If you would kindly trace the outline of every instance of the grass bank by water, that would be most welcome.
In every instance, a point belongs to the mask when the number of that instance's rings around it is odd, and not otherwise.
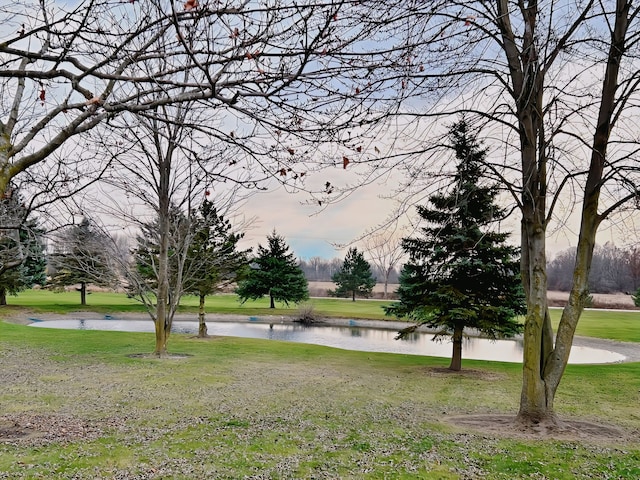
[[[146,309],[138,302],[120,293],[96,292],[88,296],[88,305],[84,307],[79,306],[79,294],[75,292],[56,293],[42,290],[30,290],[21,293],[16,297],[9,297],[9,306],[3,307],[8,314],[29,310],[38,313],[46,312],[64,314],[85,310],[103,313],[121,312],[134,313],[144,313]],[[640,311],[624,310],[617,311],[603,310],[585,310],[578,325],[576,334],[586,336],[624,341],[640,342]],[[359,299],[355,302],[346,299],[326,298],[314,298],[309,301],[318,316],[360,319],[392,320],[385,316],[382,307],[392,301],[365,300]],[[295,305],[285,306],[280,304],[274,309],[269,308],[268,299],[239,303],[237,295],[210,295],[206,300],[207,312],[212,313],[244,315],[248,316],[265,315],[288,316],[295,315],[299,308]],[[184,296],[179,312],[185,314],[196,314],[198,307],[198,298],[194,296]],[[556,327],[560,317],[561,309],[551,309],[551,315]]]

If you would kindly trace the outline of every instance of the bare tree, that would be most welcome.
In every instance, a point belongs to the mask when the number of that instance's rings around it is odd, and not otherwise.
[[[640,285],[640,248],[634,247],[628,250],[629,272],[631,278],[632,284],[630,291],[636,291]]]
[[[0,73],[0,196],[13,178],[49,160],[48,173],[61,169],[60,182],[71,176],[78,161],[85,163],[95,151],[94,143],[84,134],[126,112],[139,113],[182,102],[203,102],[223,113],[225,119],[207,133],[227,144],[241,145],[245,139],[260,137],[245,154],[260,154],[279,149],[280,161],[260,166],[274,176],[301,179],[307,168],[294,168],[292,163],[313,152],[305,138],[307,133],[322,134],[338,144],[343,152],[356,150],[345,135],[335,133],[351,126],[363,126],[384,108],[377,93],[379,80],[374,70],[362,79],[367,57],[357,45],[369,41],[360,6],[346,0],[292,3],[271,1],[212,2],[157,0],[122,2],[97,1],[68,4],[29,1],[2,5],[0,13],[3,29],[0,39],[1,68]],[[327,167],[346,162],[334,148],[321,162]],[[261,130],[243,121],[259,114],[264,122]]]
[[[115,3],[100,0],[76,5],[48,4],[28,0],[26,4],[9,4],[0,8],[5,34],[0,45],[2,60],[0,103],[3,113],[0,125],[0,195],[15,176],[31,176],[46,185],[53,171],[60,186],[79,178],[103,176],[123,179],[120,185],[130,197],[146,202],[134,180],[150,163],[138,165],[132,155],[122,162],[139,132],[137,122],[143,117],[147,121],[150,150],[140,148],[141,158],[158,157],[158,177],[152,177],[157,218],[166,218],[170,200],[167,176],[175,150],[182,148],[192,172],[207,172],[190,176],[189,191],[209,185],[216,191],[225,189],[216,185],[227,181],[258,189],[269,178],[299,189],[308,172],[326,167],[347,166],[349,160],[343,151],[356,152],[356,147],[343,132],[348,126],[362,129],[385,108],[377,94],[377,74],[372,70],[366,80],[361,76],[366,59],[356,45],[368,39],[358,6],[349,1],[327,0],[301,4],[270,1],[202,4],[191,0],[178,3],[167,0]],[[314,145],[328,140],[338,145],[320,152]],[[320,189],[323,194],[333,191],[328,181]],[[160,134],[160,122],[174,131]],[[91,175],[84,175],[87,165],[96,166]],[[166,330],[170,319],[156,320]],[[348,81],[337,79],[337,72],[346,73]],[[159,338],[158,351],[163,351],[166,342]],[[200,112],[186,119],[191,108]],[[178,144],[188,136],[189,147]],[[159,305],[166,300],[160,291]],[[177,139],[178,126],[185,126]],[[209,160],[215,158],[215,169]]]
[[[323,264],[323,259],[318,256],[314,256],[309,259],[308,263],[311,268],[312,273],[312,277],[310,279],[317,281],[321,280],[321,272]]]
[[[406,101],[393,126],[402,126],[397,142],[404,141],[403,150],[415,153],[401,162],[409,182],[400,186],[407,203],[416,203],[435,187],[448,165],[442,155],[442,130],[433,125],[445,125],[462,115],[491,136],[487,142],[491,149],[487,165],[509,195],[511,203],[521,214],[522,274],[528,305],[525,327],[523,381],[518,420],[525,425],[544,423],[557,425],[553,401],[566,366],[578,320],[588,298],[588,280],[596,234],[601,224],[613,215],[635,207],[640,181],[637,160],[639,143],[634,131],[640,80],[638,6],[627,0],[613,2],[532,0],[521,2],[505,0],[447,1],[428,2],[378,2],[383,11],[373,19],[387,29],[395,28],[398,40],[393,46],[404,53],[404,60],[392,70]],[[555,335],[552,330],[547,305],[546,242],[547,230],[572,215],[581,217],[570,297]]]
[[[547,268],[548,284],[549,290],[568,291],[570,290],[572,282],[572,275],[575,262],[575,248],[570,248],[558,253],[548,264]]]
[[[383,275],[384,293],[384,299],[388,298],[388,288],[389,280],[395,268],[402,259],[405,254],[402,248],[402,237],[406,236],[400,231],[389,229],[388,230],[377,232],[365,237],[362,241],[363,246],[368,255],[370,260],[377,269]]]
[[[105,150],[112,154],[115,168],[101,182],[117,189],[118,193],[112,194],[114,202],[110,212],[125,222],[136,226],[141,233],[135,253],[135,268],[124,268],[129,292],[145,305],[155,325],[156,339],[154,353],[159,356],[167,355],[167,345],[174,317],[187,283],[191,280],[188,265],[197,270],[196,262],[187,263],[190,248],[195,232],[192,227],[194,208],[211,195],[210,175],[216,167],[227,166],[228,161],[219,156],[205,157],[194,138],[192,126],[205,121],[202,117],[208,110],[195,108],[192,103],[179,106],[162,106],[150,114],[122,117],[122,124],[112,129],[113,135],[101,140]],[[226,204],[222,192],[218,194],[216,200],[221,211],[229,211],[238,185],[242,183],[244,177],[240,174],[227,190]],[[118,202],[123,197],[127,198],[128,202]]]

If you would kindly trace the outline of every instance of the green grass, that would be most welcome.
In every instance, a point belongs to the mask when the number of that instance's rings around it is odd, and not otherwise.
[[[171,352],[189,354],[182,360],[155,360],[128,356],[153,350],[153,334],[39,329],[0,322],[0,417],[33,414],[59,419],[73,418],[99,430],[96,437],[39,443],[0,442],[0,478],[102,479],[121,478],[179,479],[206,478],[315,478],[392,479],[640,478],[640,443],[508,439],[465,430],[445,422],[450,416],[470,414],[516,414],[522,373],[519,364],[465,360],[462,374],[430,374],[432,367],[445,367],[449,359],[339,350],[320,346],[228,337],[203,341],[182,335],[172,335],[169,346]],[[627,431],[639,431],[640,363],[606,365],[568,365],[556,398],[556,410],[561,416],[614,425]],[[86,308],[80,308],[77,292],[28,291],[9,299],[11,306],[0,308],[0,316],[50,312],[63,314],[85,309],[102,313],[144,312],[143,306],[121,294],[93,293]],[[640,312],[585,311],[576,334],[640,342]],[[314,309],[321,315],[349,318],[383,318],[380,301],[329,299],[313,299]],[[266,299],[241,305],[232,294],[207,297],[207,312],[253,315],[291,315],[298,307],[269,309]],[[196,312],[198,299],[186,296],[181,312]],[[552,310],[555,323],[561,311]]]
[[[581,316],[577,329],[576,334],[589,337],[604,338],[622,341],[640,342],[640,311],[630,311],[622,310],[618,311],[590,310],[585,310]],[[556,328],[561,316],[561,309],[551,309],[551,316],[554,323],[554,328]]]
[[[46,290],[28,290],[20,293],[15,297],[9,297],[7,307],[3,307],[10,312],[17,311],[21,308],[27,308],[37,313],[46,312],[63,314],[83,310],[89,310],[102,313],[117,312],[145,312],[144,305],[120,293],[94,292],[87,296],[87,306],[80,307],[80,297],[78,292],[53,292]],[[391,302],[358,299],[355,303],[347,299],[325,298],[314,298],[309,301],[319,315],[334,317],[381,319],[385,319],[382,306]],[[289,307],[282,304],[277,304],[278,308],[270,309],[268,299],[264,298],[256,301],[248,301],[243,304],[239,303],[237,295],[209,295],[206,300],[206,307],[208,312],[249,315],[295,315],[299,307],[292,303]],[[184,296],[181,302],[180,313],[196,312],[198,307],[198,298],[194,296]]]
[[[345,351],[320,346],[237,338],[196,339],[183,335],[172,335],[169,350],[191,355],[181,360],[155,360],[127,356],[152,350],[153,334],[42,329],[0,322],[0,362],[3,387],[0,391],[0,410],[5,415],[32,413],[59,418],[73,417],[101,430],[96,437],[33,445],[17,442],[0,444],[0,478],[99,479],[126,478],[173,479],[214,478],[301,478],[392,479],[639,478],[640,443],[505,439],[458,428],[445,421],[451,416],[469,414],[516,414],[522,369],[516,364],[465,360],[466,373],[443,375],[430,373],[430,368],[446,366],[447,359],[402,355]],[[631,431],[640,429],[638,378],[640,363],[568,367],[556,399],[556,409],[561,416],[612,424]]]

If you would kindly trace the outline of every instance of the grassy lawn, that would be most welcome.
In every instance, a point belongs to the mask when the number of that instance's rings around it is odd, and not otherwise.
[[[15,297],[9,297],[7,310],[16,311],[20,308],[27,308],[35,312],[50,312],[62,314],[82,310],[89,310],[103,313],[116,312],[145,312],[143,305],[121,293],[94,292],[87,296],[88,306],[80,307],[80,295],[76,292],[64,292],[58,293],[45,290],[28,290]],[[381,307],[391,302],[386,302],[371,300],[358,300],[354,302],[347,299],[325,298],[314,298],[309,301],[319,315],[336,317],[382,319],[386,318]],[[236,295],[214,295],[207,297],[206,302],[207,312],[254,315],[295,315],[299,309],[296,305],[291,303],[289,307],[282,304],[277,304],[278,308],[270,309],[268,299],[266,298],[241,304]],[[181,300],[181,313],[197,312],[198,300],[197,296],[186,296]]]
[[[153,334],[40,329],[0,321],[0,431],[16,422],[29,421],[35,433],[19,440],[0,442],[0,479],[216,479],[259,478],[282,479],[387,479],[640,478],[640,413],[640,363],[605,365],[569,365],[556,398],[556,410],[561,416],[615,426],[636,440],[611,439],[607,441],[504,438],[455,426],[447,419],[468,414],[514,415],[517,410],[522,368],[516,364],[465,360],[461,374],[442,374],[447,358],[346,351],[319,346],[227,337],[200,340],[183,335],[171,336],[170,351],[188,355],[181,359],[158,360],[128,355],[149,352],[153,347]],[[638,339],[639,313],[586,313],[580,328],[594,336],[604,329],[628,340]],[[14,314],[20,308],[61,313],[78,310],[78,295],[29,292],[8,300],[16,306],[0,311]],[[345,317],[379,308],[381,302],[329,300],[320,300],[316,308]],[[143,311],[124,295],[94,294],[89,296],[90,308],[102,312]],[[209,310],[261,314],[266,305],[258,302],[239,307],[233,296],[209,298]],[[196,309],[190,298],[186,309]]]

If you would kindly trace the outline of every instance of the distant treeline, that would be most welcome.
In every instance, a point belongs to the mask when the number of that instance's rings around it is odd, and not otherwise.
[[[329,260],[318,257],[313,257],[306,260],[301,258],[300,265],[308,281],[332,282],[331,278],[335,273],[339,271],[343,264],[344,259],[336,258]],[[371,270],[374,277],[376,277],[378,282],[383,283],[384,275],[377,267],[370,263]],[[396,269],[392,269],[391,273],[388,280],[390,284],[398,283],[398,273]]]
[[[619,248],[609,242],[595,247],[593,261],[589,279],[590,293],[634,293],[640,286],[640,247],[624,248]],[[575,248],[569,248],[556,255],[548,264],[548,289],[556,291],[570,291],[572,275],[575,259]],[[332,275],[340,269],[344,259],[336,258],[329,260],[318,257],[300,260],[300,265],[308,281],[320,281],[331,282]],[[390,285],[398,283],[398,270],[393,268],[389,280]],[[370,268],[380,283],[385,276],[372,264]]]
[[[640,247],[622,249],[608,242],[604,245],[595,247],[592,266],[589,278],[589,288],[591,293],[615,293],[619,292],[634,293],[640,286]],[[570,248],[557,255],[548,265],[547,269],[549,290],[566,291],[570,290],[575,259],[575,248]]]

